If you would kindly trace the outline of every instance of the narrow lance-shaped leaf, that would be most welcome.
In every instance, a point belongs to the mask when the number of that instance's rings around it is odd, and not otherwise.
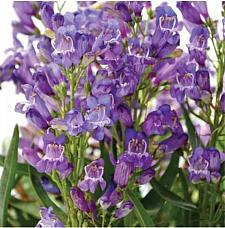
[[[4,227],[6,224],[7,219],[8,205],[11,194],[11,191],[14,183],[17,166],[18,147],[19,139],[19,132],[18,125],[16,125],[14,129],[13,135],[10,144],[9,148],[4,164],[4,168],[1,179],[0,184],[0,227]]]
[[[29,166],[29,173],[31,182],[34,189],[37,195],[45,207],[52,207],[54,211],[54,212],[64,224],[66,223],[66,219],[67,217],[65,213],[51,200],[46,192],[43,188],[41,184],[40,185],[39,177],[38,173],[36,171],[33,167]]]
[[[152,186],[163,199],[180,208],[182,208],[186,210],[195,211],[197,210],[197,207],[193,204],[184,200],[172,192],[167,189],[163,186],[157,181],[154,179],[153,179],[150,181]]]
[[[134,204],[134,211],[139,221],[141,226],[144,227],[154,227],[154,224],[151,217],[147,212],[140,201],[131,190],[127,190],[127,194],[129,198]]]
[[[160,182],[163,186],[165,186],[169,189],[170,189],[178,172],[179,153],[176,150],[172,156],[170,163],[167,168],[163,176],[161,177]],[[152,189],[145,198],[141,200],[142,203],[145,208],[152,211],[153,212],[157,212],[163,204],[165,200],[159,196],[159,194],[154,190],[156,189]]]
[[[17,163],[17,166],[16,173],[19,173],[17,174],[28,176],[29,174],[28,170],[28,166],[27,164]],[[5,156],[0,155],[0,166],[4,166]]]
[[[192,146],[192,148],[194,148],[201,144],[200,138],[199,137],[191,120],[187,110],[186,109],[182,104],[181,108],[182,107],[183,114],[185,121],[187,129],[190,142]]]

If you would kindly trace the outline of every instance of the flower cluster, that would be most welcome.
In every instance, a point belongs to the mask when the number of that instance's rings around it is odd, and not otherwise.
[[[224,42],[216,32],[215,24],[208,14],[206,2],[178,2],[176,11],[165,2],[154,9],[150,2],[107,2],[103,3],[87,2],[77,2],[77,11],[62,13],[62,9],[56,10],[53,2],[14,2],[14,8],[20,21],[13,22],[14,47],[12,53],[0,67],[0,82],[12,80],[16,84],[17,92],[24,93],[25,101],[16,104],[15,111],[25,115],[29,123],[28,128],[34,132],[32,136],[23,134],[20,139],[20,146],[22,150],[22,157],[42,175],[41,184],[46,192],[62,196],[61,201],[66,204],[67,220],[58,219],[51,209],[41,208],[41,219],[36,227],[91,226],[120,225],[119,221],[133,210],[137,210],[134,198],[129,195],[130,191],[138,192],[138,186],[148,184],[162,176],[165,170],[164,161],[169,162],[173,155],[181,156],[185,161],[181,171],[188,171],[190,182],[199,184],[203,182],[218,183],[221,178],[221,168],[224,161],[219,140],[223,133],[225,106],[225,92],[223,95],[224,55]],[[207,52],[209,38],[213,43],[218,60],[217,73],[217,86],[215,91],[214,83],[210,83],[214,74]],[[205,143],[193,124],[189,114],[200,119],[210,128],[210,140]],[[189,33],[189,42],[186,49],[182,50],[180,32],[186,29]],[[18,33],[28,36],[28,47],[23,46],[19,39]],[[46,29],[43,33],[34,23],[34,18],[42,23]],[[182,13],[183,20],[179,19],[176,13],[177,9]],[[101,153],[95,154],[96,149]],[[62,224],[61,220],[67,224]]]

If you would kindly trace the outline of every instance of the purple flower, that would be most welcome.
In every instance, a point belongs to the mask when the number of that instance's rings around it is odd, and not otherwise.
[[[39,128],[42,129],[47,129],[49,126],[45,119],[42,116],[35,108],[30,108],[26,113],[26,118],[29,120],[35,125]]]
[[[64,135],[63,135],[56,137],[51,132],[46,134],[45,134],[43,138],[44,144],[44,155],[40,154],[40,149],[32,149],[27,147],[23,148],[23,157],[33,166],[39,171],[37,172],[41,172],[49,173],[53,171],[54,169],[58,171],[61,178],[63,179],[67,177],[71,172],[73,168],[73,167],[68,161],[64,154],[64,144],[66,139]]]
[[[162,31],[171,31],[173,32],[178,23],[177,19],[177,15],[176,14],[171,7],[165,4],[161,5],[163,6],[158,6],[155,11],[156,13],[156,25],[159,26]]]
[[[194,24],[200,25],[204,23],[203,22],[201,19],[200,14],[197,9],[193,6],[191,2],[184,1],[180,1],[178,2],[177,3],[177,7],[181,12],[185,20]]]
[[[125,104],[121,104],[119,105],[115,108],[113,109],[112,114],[113,121],[116,122],[119,120],[127,127],[132,127],[133,124],[131,112],[130,108]]]
[[[120,71],[117,73],[116,84],[116,96],[120,98],[125,96],[133,94],[137,86],[138,82],[138,81],[137,77],[130,72],[126,70],[122,70],[124,71]]]
[[[140,17],[141,17],[141,14],[144,7],[145,2],[143,1],[144,2],[139,1],[141,2],[131,1],[129,3],[129,9],[130,9],[134,12],[135,16]]]
[[[65,130],[68,134],[72,136],[76,136],[82,132],[84,132],[85,131],[83,126],[84,124],[84,118],[83,116],[78,110],[74,109],[66,113],[66,114],[64,119],[62,119],[56,118],[51,121],[51,123],[50,123],[53,128],[62,129],[60,130]]]
[[[41,55],[41,57],[45,59],[46,61],[51,62],[53,61],[53,59],[51,55],[54,50],[51,44],[51,39],[45,36],[42,36],[37,46],[38,49]]]
[[[38,71],[33,74],[33,78],[35,82],[35,86],[39,88],[44,94],[49,95],[49,96],[54,94],[54,93],[48,82],[46,75],[42,71]]]
[[[85,212],[89,212],[88,203],[83,192],[77,187],[72,187],[70,190],[70,194],[73,201],[76,207],[80,209],[80,210]]]
[[[126,161],[121,160],[117,162],[114,175],[114,179],[113,179],[116,184],[118,184],[118,186],[123,187],[127,186],[129,179],[130,176],[133,169],[134,169],[132,164]],[[123,159],[125,156],[124,154]]]
[[[99,198],[98,202],[99,202],[101,206],[104,210],[112,206],[114,206],[122,200],[122,193],[117,191],[116,188],[117,187],[115,183],[111,179],[110,184],[105,193]]]
[[[143,133],[140,132],[136,132],[136,131],[130,128],[127,128],[126,131],[126,141],[125,145],[127,149],[125,153],[126,154],[125,156],[121,155],[122,156],[118,159],[121,160],[123,160],[132,163],[133,168],[139,168],[146,169],[150,167],[151,166],[152,158],[150,154],[150,153],[147,152],[147,142],[145,137]]]
[[[102,190],[104,190],[106,186],[106,183],[104,179],[103,180],[104,166],[104,160],[102,159],[98,159],[85,166],[85,175],[84,180],[80,181],[78,185],[79,188],[83,191],[89,191],[92,193],[94,193],[98,184],[99,183]]]
[[[210,85],[210,81],[209,72],[206,70],[200,70],[196,71],[196,83],[200,88],[202,91],[206,91],[210,93],[211,93]]]
[[[44,70],[49,84],[53,89],[54,87],[54,86],[59,84],[63,82],[65,82],[65,78],[62,74],[59,66],[56,64],[52,62],[48,64],[46,64]]]
[[[189,158],[189,163],[188,170],[190,175],[189,177],[192,182],[198,182],[202,180],[206,180],[208,182],[216,182],[220,179],[220,175],[219,170],[220,170],[221,162],[220,154],[216,149],[212,148],[207,148],[205,149],[201,147],[197,147],[199,148],[195,148],[190,159]]]
[[[133,209],[134,208],[134,204],[130,201],[124,201],[120,206],[115,212],[114,216],[116,219],[120,219],[127,216]]]
[[[149,183],[150,180],[155,176],[155,172],[154,169],[150,168],[148,169],[143,171],[142,173],[139,177],[137,183],[138,181],[138,184],[142,185],[148,183]]]
[[[206,19],[209,17],[207,6],[207,5],[206,1],[194,1],[193,4],[196,10]]]
[[[97,139],[98,140],[102,140],[104,137],[104,128],[105,126],[109,126],[111,125],[111,121],[109,117],[107,116],[106,112],[106,108],[105,106],[100,104],[100,105],[93,107],[85,113],[85,121],[84,126],[87,131],[93,132],[93,137]]]
[[[72,26],[61,26],[58,30],[57,29],[55,43],[54,41],[53,46],[54,52],[53,50],[52,56],[57,64],[63,65],[65,67],[69,67],[73,64],[77,65],[81,62],[80,61],[84,54],[91,51],[92,45],[94,40],[93,36],[76,32],[76,29],[74,25],[70,25]]]
[[[41,19],[44,25],[48,28],[53,29],[52,22],[52,17],[54,13],[53,8],[53,4],[48,2],[42,2],[41,5],[40,9],[40,13]]]
[[[206,55],[207,41],[209,37],[209,34],[208,29],[202,26],[196,26],[198,27],[194,27],[191,32],[190,43],[189,48],[189,52],[191,59],[195,59],[197,63],[201,64],[199,65],[204,65],[207,57]]]
[[[92,94],[97,97],[100,95],[104,94],[108,94],[111,93],[112,88],[113,84],[113,79],[108,76],[108,74],[107,70],[99,70],[96,75],[95,80],[92,86]]]
[[[129,130],[129,127],[126,131],[126,144],[125,142],[126,151],[122,154],[120,156],[117,162],[112,162],[116,165],[115,169],[114,178],[114,182],[120,186],[120,187],[124,187],[128,184],[129,178],[132,172],[135,168],[140,168],[144,170],[145,170],[151,167],[152,159],[152,158],[151,154],[147,152],[147,143],[144,134],[140,132],[137,132],[130,128]]]
[[[225,93],[223,93],[220,99],[220,104],[222,112],[225,113]]]
[[[41,176],[41,180],[40,181],[42,186],[46,192],[53,194],[59,195],[61,193],[59,189],[59,188],[52,184],[50,180],[45,176]]]
[[[13,7],[16,13],[20,20],[21,24],[23,24],[32,28],[34,28],[35,27],[33,23],[32,16],[36,15],[34,14],[36,13],[34,8],[33,5],[36,5],[32,2],[28,2],[18,1],[13,3]]]
[[[62,26],[63,26],[64,22],[64,17],[59,13],[55,13],[57,14],[52,15],[51,19],[52,21],[52,27],[54,31],[57,31],[58,28]]]
[[[131,22],[132,20],[132,19],[127,6],[125,2],[117,2],[115,5],[115,9],[118,13],[122,20],[126,22]]]
[[[170,109],[170,106],[167,104],[163,104],[165,105],[160,106],[157,111],[150,112],[144,122],[142,126],[142,129],[144,133],[148,136],[153,135],[163,135],[167,132],[166,131],[170,129],[172,132],[177,133],[183,133],[182,127],[179,121],[179,119],[175,111]]]
[[[36,226],[37,227],[64,227],[64,224],[57,218],[55,214],[53,214],[53,208],[51,207],[47,208],[43,207],[40,208],[40,213],[41,219]]]
[[[201,97],[200,90],[196,83],[196,75],[195,77],[196,69],[196,65],[191,63],[187,65],[185,64],[181,64],[180,68],[176,71],[178,72],[176,79],[177,81],[176,83],[178,84],[173,85],[170,92],[172,97],[176,98],[179,103],[183,103],[185,100],[186,96],[187,96],[195,100],[199,100]]]
[[[187,134],[183,133],[184,134],[173,134],[168,138],[159,143],[159,150],[160,150],[166,153],[174,152],[175,150],[179,149],[179,148],[187,143],[188,138]]]

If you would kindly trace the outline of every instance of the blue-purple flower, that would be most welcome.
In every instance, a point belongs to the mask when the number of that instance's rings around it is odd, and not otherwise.
[[[46,176],[42,176],[40,181],[42,186],[46,192],[53,194],[59,195],[61,193],[58,187],[55,186]]]
[[[64,144],[66,139],[64,135],[61,135],[57,137],[56,138],[52,132],[45,134],[43,138],[44,144],[44,154],[41,154],[41,153],[40,149],[32,149],[27,147],[23,148],[23,156],[27,161],[29,163],[33,166],[40,172],[50,173],[54,170],[58,171],[61,178],[63,179],[67,177],[71,172],[73,168],[72,164],[70,164],[64,154],[64,150],[65,150]]]
[[[80,210],[85,212],[89,212],[89,209],[87,200],[85,198],[84,192],[83,192],[77,187],[72,187],[70,190],[70,194],[73,201],[76,207],[80,209]]]
[[[171,110],[170,106],[167,104],[163,104],[165,105],[160,106],[157,111],[150,112],[144,122],[142,126],[142,129],[144,133],[148,136],[155,135],[163,135],[165,134],[167,130],[171,130],[172,132],[180,134],[181,133],[183,133],[182,127],[179,121],[179,119],[175,111],[173,110]]]
[[[171,7],[165,4],[161,6],[158,6],[156,9],[156,22],[157,26],[159,26],[162,31],[169,31],[173,32],[174,31],[176,27],[178,22],[176,13],[175,13]]]
[[[84,132],[85,132],[84,125],[84,118],[82,114],[76,109],[74,109],[66,113],[66,114],[64,119],[58,118],[53,119],[51,122],[51,126],[58,129],[65,130],[68,134],[72,136],[76,136],[81,133]]]
[[[191,63],[187,65],[183,63],[177,71],[176,82],[176,84],[172,86],[171,91],[171,96],[175,98],[176,98],[179,103],[183,103],[185,101],[186,97],[189,97],[195,100],[201,99],[200,98],[201,96],[199,87],[197,86],[195,77],[196,69],[196,65]]]
[[[222,112],[225,113],[225,93],[223,93],[220,99],[220,104]]]
[[[191,181],[195,183],[201,181],[201,180],[205,180],[208,182],[218,182],[221,176],[219,170],[220,172],[221,162],[220,153],[214,148],[207,148],[205,149],[201,147],[198,147],[194,149],[194,150],[191,157],[190,156],[188,170],[190,175],[189,177]]]
[[[100,204],[100,205],[104,210],[112,206],[114,206],[122,200],[122,193],[117,190],[116,189],[117,185],[115,184],[113,180],[111,180],[109,186],[104,194],[100,197],[98,201]]]
[[[197,26],[192,29],[191,34],[189,48],[190,58],[193,59],[199,64],[204,66],[206,58],[208,57],[206,55],[207,41],[209,37],[209,34],[208,29],[202,26]]]
[[[41,227],[39,228],[46,227],[64,227],[64,225],[56,216],[53,212],[53,208],[51,207],[47,208],[43,207],[40,208],[40,213],[41,219],[36,226],[37,227]]]
[[[93,108],[91,104],[91,109],[87,111],[84,118],[85,118],[85,121],[84,126],[87,131],[93,132],[93,137],[97,139],[98,140],[102,140],[104,137],[104,128],[111,125],[111,120],[107,115],[107,113],[106,106],[100,104],[94,107]],[[93,102],[92,104],[94,104]]]
[[[120,219],[127,216],[133,209],[134,208],[134,204],[131,201],[127,200],[129,201],[124,201],[120,206],[118,209],[116,209],[114,216],[116,219]]]
[[[76,27],[73,25],[69,25],[67,26],[63,26],[59,27],[56,33],[56,38],[54,42],[52,44],[54,50],[52,54],[52,56],[57,64],[63,65],[65,67],[69,67],[73,64],[77,65],[81,62],[80,61],[84,54],[91,51],[92,45],[94,40],[93,36],[76,32]]]
[[[103,178],[104,170],[104,160],[102,159],[98,159],[85,166],[85,175],[83,180],[78,183],[78,187],[83,191],[89,191],[92,193],[94,193],[98,184],[100,184],[101,189],[104,190],[106,186],[106,182]]]
[[[125,142],[126,151],[122,154],[120,156],[117,162],[113,162],[115,166],[114,181],[114,182],[119,185],[117,186],[124,187],[128,184],[129,178],[132,173],[136,168],[140,168],[144,170],[151,168],[152,158],[151,153],[147,152],[147,142],[145,137],[143,133],[134,131],[133,129],[127,129],[126,132],[126,144]]]

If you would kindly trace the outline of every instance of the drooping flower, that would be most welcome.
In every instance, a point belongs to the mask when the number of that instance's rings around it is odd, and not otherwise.
[[[83,180],[78,183],[78,187],[83,191],[89,191],[92,193],[94,193],[98,184],[100,184],[101,189],[104,190],[106,186],[106,183],[104,179],[103,180],[104,166],[104,160],[102,159],[98,159],[85,166],[85,173],[84,180]]]
[[[222,112],[225,113],[225,93],[223,93],[220,99],[220,104]]]
[[[66,114],[64,119],[56,118],[51,121],[51,123],[50,123],[53,128],[62,129],[60,130],[65,130],[68,134],[72,136],[76,136],[81,133],[84,132],[85,132],[84,125],[84,118],[82,114],[76,109],[74,109],[66,113]]]
[[[53,50],[52,56],[57,64],[63,65],[64,67],[68,67],[72,66],[72,64],[78,65],[83,55],[91,50],[94,39],[92,35],[82,34],[78,32],[77,31],[75,26],[73,25],[63,26],[59,27],[56,33],[56,38],[54,42],[52,43],[54,51]]]
[[[33,166],[40,172],[50,173],[54,170],[58,171],[61,178],[63,179],[67,177],[71,172],[73,168],[72,164],[70,164],[64,154],[64,150],[65,136],[63,135],[56,137],[55,137],[53,133],[48,133],[43,136],[44,145],[44,155],[41,154],[41,150],[39,149],[35,149],[29,148],[27,147],[23,148],[23,156],[27,161],[29,163]]]
[[[112,114],[113,121],[116,122],[119,120],[127,127],[132,127],[133,124],[131,112],[130,108],[125,104],[119,104],[118,106],[113,109]]]
[[[164,104],[159,107],[157,111],[150,112],[144,122],[142,126],[142,129],[144,133],[148,136],[153,135],[161,135],[165,134],[167,130],[171,130],[172,132],[180,134],[181,133],[183,133],[182,127],[179,121],[179,119],[175,111],[173,110],[171,110],[170,106],[168,104]]]
[[[114,162],[116,167],[115,166],[114,180],[116,184],[121,187],[125,187],[128,184],[129,178],[132,173],[136,168],[140,168],[144,170],[149,169],[151,166],[152,161],[152,157],[150,153],[147,152],[147,142],[143,133],[134,131],[135,130],[127,128],[126,133],[126,144],[125,142],[126,151],[122,154],[120,156],[117,162]]]
[[[45,176],[41,176],[41,181],[40,179],[41,184],[45,191],[52,194],[56,194],[57,195],[61,193],[58,187],[57,187]]]
[[[122,160],[119,160],[116,165],[114,176],[114,182],[118,184],[118,186],[123,187],[127,186],[129,179],[130,176],[133,169],[134,169],[132,163],[127,162]],[[124,154],[123,159],[125,156]]]
[[[116,190],[116,186],[117,187],[113,180],[111,180],[109,186],[104,194],[99,198],[98,202],[99,202],[101,206],[104,210],[112,206],[114,206],[122,200],[122,193]]]
[[[93,132],[93,137],[98,140],[102,140],[104,137],[104,128],[111,125],[111,120],[107,115],[106,111],[106,106],[100,104],[94,107],[91,107],[91,109],[87,111],[84,118],[85,118],[85,121],[84,126],[87,131]]]
[[[209,37],[209,34],[208,29],[202,26],[197,26],[192,29],[191,34],[190,40],[189,51],[190,57],[191,59],[195,59],[198,64],[203,65],[205,64],[205,61],[207,57],[206,55],[207,41]]]
[[[177,31],[176,30],[177,23],[177,18],[176,14],[171,7],[170,7],[166,4],[162,4],[162,5],[156,8],[156,29],[155,29],[153,34],[150,39],[151,45],[151,56],[157,58],[162,58],[167,56],[175,50],[177,46],[178,46],[180,41],[180,37]]]
[[[41,227],[39,228],[46,227],[64,227],[64,225],[56,216],[53,212],[53,208],[51,207],[47,208],[43,207],[40,208],[40,213],[41,219],[36,226],[37,227]]]
[[[185,24],[189,31],[190,30],[194,27],[198,25],[202,25],[203,23],[202,18],[201,20],[200,14],[196,7],[195,8],[192,4],[192,2],[184,1],[180,1],[178,2],[177,3],[177,7],[181,12],[183,16],[185,23]]]
[[[118,13],[122,20],[126,22],[131,22],[132,20],[130,13],[127,6],[125,2],[117,2],[115,5],[114,9],[115,7],[115,9]]]
[[[201,181],[201,180],[205,180],[208,182],[218,182],[221,176],[219,171],[222,161],[221,163],[220,153],[214,148],[207,148],[205,149],[201,147],[198,147],[194,149],[194,150],[191,157],[190,156],[188,170],[190,175],[189,177],[191,181],[195,183]]]
[[[175,150],[179,149],[179,148],[187,143],[188,137],[186,133],[181,133],[183,134],[173,134],[168,138],[159,143],[159,150],[160,150],[166,153],[174,152]]]
[[[137,182],[139,183],[137,184],[143,185],[147,183],[149,183],[150,180],[155,176],[155,172],[153,168],[150,167],[149,169],[143,171],[140,176],[139,175]]]
[[[176,99],[179,103],[183,103],[185,101],[186,97],[188,97],[194,100],[210,100],[211,95],[210,82],[209,74],[208,70],[200,69],[196,71],[196,65],[193,63],[189,63],[187,66],[185,63],[181,63],[178,69],[177,70],[176,79],[176,83],[174,83],[171,87],[170,92],[172,97]]]
[[[40,9],[40,13],[41,19],[44,24],[47,28],[53,29],[52,22],[52,17],[54,13],[53,6],[54,5],[50,2],[42,2],[41,5]]]
[[[175,26],[176,28],[178,22],[176,13],[175,13],[171,7],[166,4],[164,4],[162,5],[157,7],[155,11],[156,13],[156,22],[157,26],[159,26],[162,31],[169,31],[173,32],[175,30]]]
[[[199,88],[196,84],[195,76],[196,70],[196,65],[191,63],[187,65],[183,63],[177,71],[176,84],[172,86],[171,91],[171,96],[175,98],[176,98],[179,103],[183,103],[185,100],[186,96],[187,96],[195,100],[201,99],[200,98],[201,96]]]
[[[129,201],[124,201],[120,206],[115,212],[114,216],[116,219],[120,219],[127,216],[133,209],[134,208],[134,204],[131,201],[127,200]]]
[[[72,187],[70,190],[70,194],[73,201],[76,207],[85,212],[89,212],[88,203],[86,199],[85,198],[84,192],[83,192],[77,187]]]

